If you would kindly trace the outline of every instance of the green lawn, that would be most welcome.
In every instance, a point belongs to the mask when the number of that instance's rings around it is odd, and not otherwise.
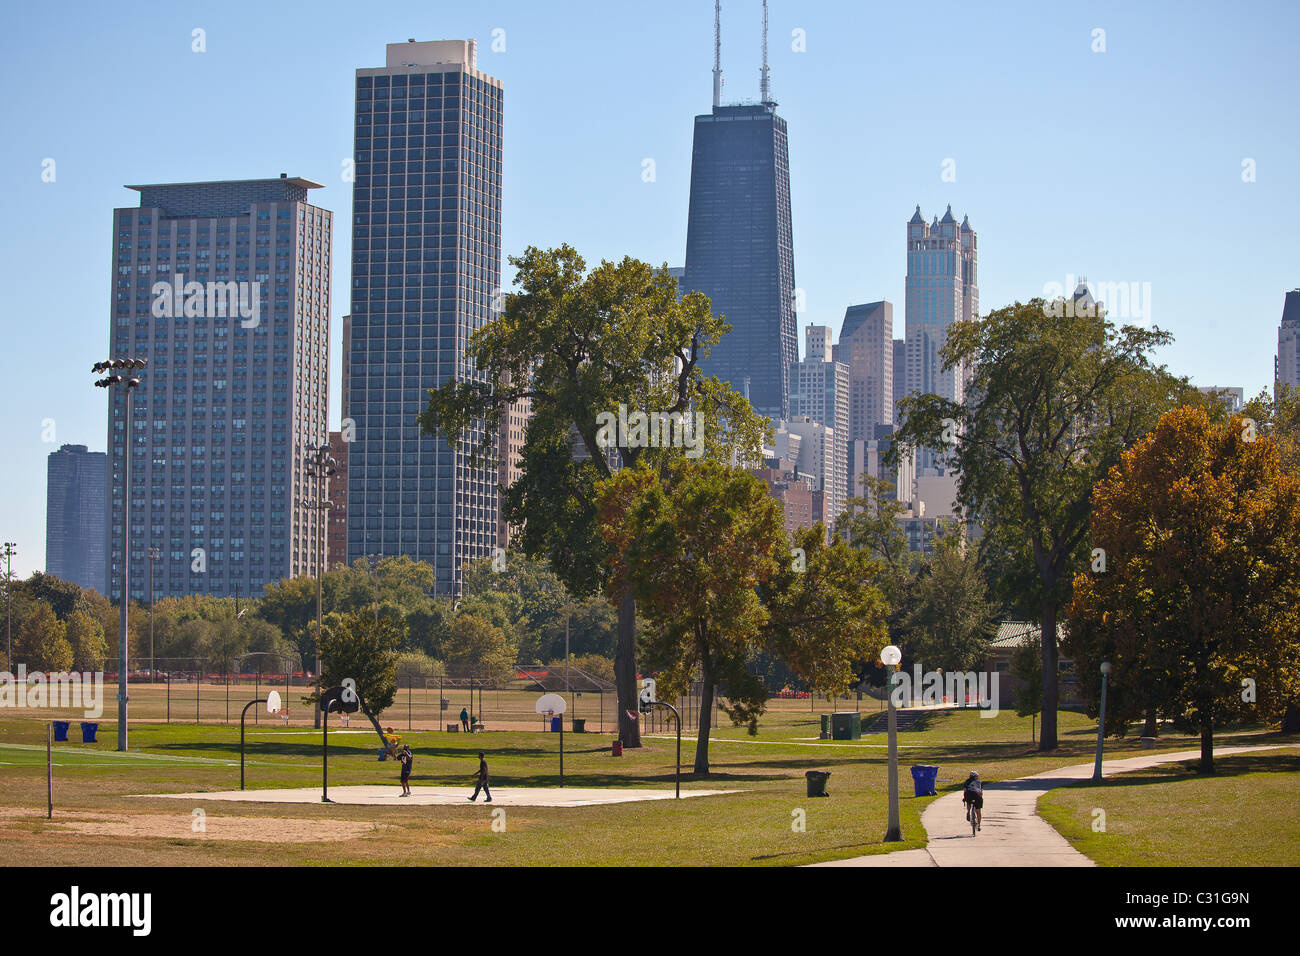
[[[1106,778],[1099,784],[1080,784],[1051,791],[1038,800],[1038,813],[1082,852],[1102,866],[1249,866],[1300,865],[1300,747],[1290,749],[1215,758],[1216,774],[1205,778],[1196,772],[1197,761],[1165,765]],[[1096,808],[1104,811],[1105,832],[1093,831]]]
[[[926,840],[918,817],[931,798],[912,798],[909,764],[939,764],[939,792],[956,788],[973,767],[988,780],[1000,780],[1091,760],[1096,725],[1080,714],[1061,712],[1061,748],[1040,755],[1029,742],[1029,721],[1008,712],[987,720],[974,711],[936,713],[919,730],[901,734],[904,844],[882,844],[887,817],[885,737],[880,733],[849,742],[817,741],[818,716],[793,707],[771,712],[755,738],[734,727],[721,730],[711,746],[712,773],[699,781],[686,773],[683,787],[744,791],[717,797],[576,808],[508,808],[505,833],[493,833],[491,813],[481,804],[450,807],[365,807],[205,803],[210,832],[217,832],[222,817],[263,818],[301,827],[316,821],[358,821],[382,827],[364,835],[322,842],[261,843],[199,838],[190,832],[191,806],[171,800],[130,797],[139,794],[235,789],[238,785],[238,726],[133,724],[130,754],[114,753],[115,724],[104,722],[98,745],[58,744],[55,753],[55,821],[45,822],[44,722],[18,718],[0,721],[0,865],[121,863],[142,865],[251,864],[445,864],[582,865],[615,864],[789,865],[918,847]],[[496,787],[556,786],[558,734],[495,731],[480,735],[417,732],[403,735],[416,752],[413,785],[469,786],[479,748],[487,753]],[[672,787],[674,739],[655,737],[613,759],[607,736],[565,734],[567,785]],[[306,787],[320,784],[320,735],[295,728],[285,733],[265,725],[248,731],[248,787]],[[397,783],[397,766],[376,761],[374,734],[330,734],[330,785]],[[134,825],[140,832],[128,836],[69,831],[69,822],[90,825],[95,820]],[[805,797],[804,770],[831,770],[828,800]],[[1107,743],[1115,755],[1144,754],[1135,740]],[[1186,737],[1165,737],[1159,747],[1184,750],[1196,744]],[[796,809],[806,812],[806,833],[790,827]],[[683,740],[683,763],[690,768],[695,741]],[[1263,740],[1247,732],[1239,743]]]

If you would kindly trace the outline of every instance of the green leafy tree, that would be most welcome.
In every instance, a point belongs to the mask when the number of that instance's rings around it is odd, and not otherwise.
[[[1164,414],[1154,432],[1129,451],[1096,490],[1092,524],[1093,543],[1106,551],[1105,573],[1081,572],[1075,577],[1066,647],[1079,665],[1081,685],[1095,702],[1099,689],[1099,662],[1111,661],[1121,717],[1151,709],[1172,716],[1176,726],[1201,734],[1201,772],[1213,772],[1213,732],[1227,721],[1246,718],[1279,720],[1287,703],[1300,697],[1300,571],[1300,481],[1282,472],[1273,439],[1254,435],[1239,416],[1215,425],[1203,408],[1183,407]]]
[[[66,637],[72,649],[73,655],[73,667],[78,670],[95,670],[101,668],[108,655],[108,648],[101,625],[89,612],[82,610],[74,610],[68,614],[66,622]]]
[[[698,671],[702,685],[694,773],[709,773],[708,749],[716,686],[723,685],[722,706],[734,723],[755,727],[766,697],[765,683],[746,665],[759,650],[771,650],[805,678],[820,686],[843,688],[851,680],[853,659],[866,651],[862,643],[883,631],[883,606],[876,592],[864,593],[864,578],[874,567],[860,554],[841,543],[825,546],[825,529],[819,525],[798,540],[806,552],[806,571],[795,572],[780,506],[767,492],[766,485],[748,473],[712,462],[681,460],[669,466],[667,479],[645,466],[622,470],[603,483],[597,491],[601,534],[612,547],[610,593],[629,590],[644,607],[649,624],[643,650],[646,667],[655,672],[666,697],[681,695]]]
[[[340,686],[352,686],[357,696],[360,710],[369,720],[384,745],[389,745],[377,717],[394,703],[396,694],[399,651],[404,637],[401,624],[384,618],[377,620],[364,613],[330,614],[322,633],[321,643],[322,663],[322,688],[327,689]],[[318,697],[315,693],[303,699],[317,707]]]
[[[973,669],[985,659],[990,638],[996,630],[998,610],[987,598],[987,588],[973,548],[967,546],[960,535],[952,534],[942,537],[928,566],[918,579],[915,602],[908,619],[911,653],[929,668],[951,671],[965,671]]]
[[[449,623],[449,632],[444,647],[446,668],[449,675],[494,680],[513,676],[517,652],[504,630],[474,613],[463,612],[456,615]]]
[[[425,431],[458,445],[472,428],[480,428],[476,459],[489,466],[501,416],[518,401],[532,403],[521,456],[522,477],[502,493],[502,514],[518,530],[521,549],[532,558],[546,557],[571,595],[582,597],[605,591],[608,550],[596,531],[595,484],[612,474],[611,456],[625,469],[644,459],[680,457],[686,450],[647,446],[635,435],[602,429],[602,416],[619,412],[621,406],[632,412],[704,415],[702,453],[724,460],[757,460],[770,429],[739,394],[724,383],[702,376],[699,365],[729,326],[711,313],[708,299],[695,291],[678,298],[676,283],[666,266],[657,270],[629,257],[591,269],[571,246],[547,250],[531,247],[510,262],[517,268],[516,293],[508,295],[501,315],[472,334],[465,356],[484,376],[484,382],[453,379],[434,389],[420,421]],[[640,746],[639,726],[627,713],[635,713],[637,692],[636,607],[630,588],[609,597],[618,609],[618,636],[615,654],[620,738],[627,747]]]
[[[1161,330],[1112,325],[1101,310],[1063,310],[1038,298],[994,311],[982,320],[954,324],[941,355],[948,369],[962,363],[974,369],[964,404],[932,394],[910,396],[899,403],[904,422],[889,453],[896,460],[900,447],[939,449],[960,474],[958,498],[965,513],[976,516],[987,530],[988,558],[1004,603],[1030,605],[1045,634],[1056,634],[1059,607],[1068,602],[1075,571],[1088,565],[1088,525],[1093,487],[1186,391],[1187,385],[1153,364],[1149,353],[1171,339]],[[1041,750],[1057,748],[1058,646],[1054,640],[1042,641],[1043,692]]]
[[[26,663],[29,672],[42,672],[47,673],[65,671],[72,667],[74,659],[73,649],[66,636],[67,625],[57,618],[50,604],[43,600],[36,600],[19,627],[15,627],[14,652],[16,663]]]

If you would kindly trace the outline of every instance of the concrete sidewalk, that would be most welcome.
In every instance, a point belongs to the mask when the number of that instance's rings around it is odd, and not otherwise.
[[[982,829],[973,837],[964,813],[961,791],[947,794],[930,803],[920,818],[928,838],[926,848],[858,857],[814,865],[847,867],[1002,866],[1034,867],[1095,866],[1093,861],[1081,853],[1035,813],[1038,798],[1052,789],[1092,779],[1093,763],[1068,766],[1038,775],[994,783],[986,783]],[[1106,761],[1102,767],[1105,776],[1148,768],[1160,764],[1200,758],[1200,750],[1187,750]],[[1215,756],[1285,748],[1295,744],[1215,748]]]
[[[656,800],[672,800],[676,795],[674,789],[626,788],[539,787],[533,788],[492,786],[492,806],[577,807]],[[412,797],[402,798],[399,785],[330,786],[329,793],[332,802],[341,805],[397,806],[471,806],[468,798],[473,791],[473,785],[452,787],[412,786]],[[153,794],[137,794],[132,796],[177,799],[188,801],[214,801],[321,805],[321,787]],[[739,790],[682,789],[682,799],[744,792]],[[480,794],[479,805],[486,805],[486,799]]]

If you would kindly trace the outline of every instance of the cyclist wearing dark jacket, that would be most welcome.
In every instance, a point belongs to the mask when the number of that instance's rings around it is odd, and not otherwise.
[[[965,784],[963,794],[963,801],[967,806],[967,816],[969,820],[969,809],[972,805],[981,809],[983,805],[982,782],[977,772],[972,770]]]

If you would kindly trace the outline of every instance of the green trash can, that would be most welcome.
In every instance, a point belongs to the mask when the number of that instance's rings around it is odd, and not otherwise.
[[[830,715],[826,714],[822,714],[820,717],[820,739],[830,739]]]
[[[835,740],[856,740],[861,739],[861,715],[857,712],[838,712],[831,715],[831,738]]]
[[[811,770],[806,772],[807,792],[807,797],[827,797],[830,795],[826,791],[826,784],[831,772]]]

